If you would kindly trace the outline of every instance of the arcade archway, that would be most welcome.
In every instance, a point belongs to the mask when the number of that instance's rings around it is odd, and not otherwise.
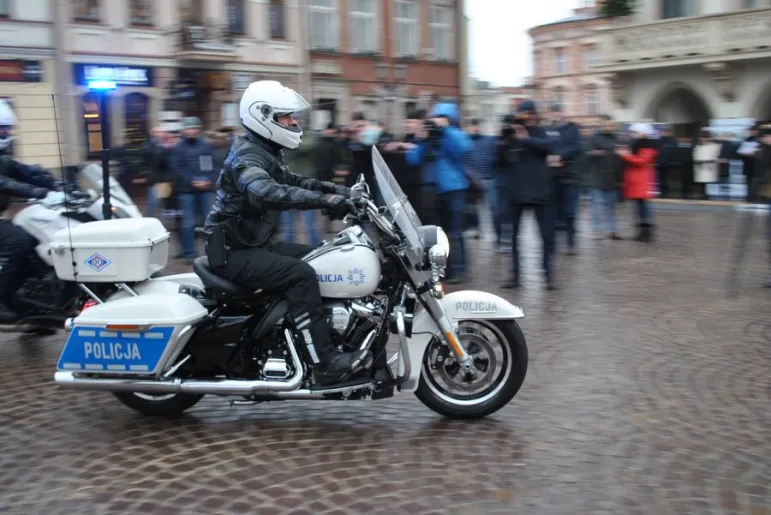
[[[703,98],[687,86],[679,84],[673,84],[663,90],[651,103],[644,117],[663,123],[671,125],[676,136],[682,136],[695,137],[701,127],[707,126],[712,116],[711,110]]]

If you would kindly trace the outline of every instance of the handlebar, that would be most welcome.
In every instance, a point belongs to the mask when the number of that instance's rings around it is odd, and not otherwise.
[[[393,224],[382,214],[374,203],[370,199],[368,193],[361,191],[359,195],[355,198],[351,198],[347,202],[352,213],[345,216],[343,220],[347,222],[368,219],[380,230],[387,239],[394,241],[400,240]]]

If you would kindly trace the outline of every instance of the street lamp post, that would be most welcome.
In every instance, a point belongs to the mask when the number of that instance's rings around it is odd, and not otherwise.
[[[403,64],[397,64],[392,66],[387,63],[378,63],[376,66],[376,77],[380,82],[382,87],[385,91],[384,99],[386,103],[387,107],[386,117],[388,122],[388,130],[394,131],[393,122],[393,118],[392,107],[397,98],[397,94],[401,83],[406,77],[407,65]],[[393,75],[390,73],[393,68]]]
[[[102,148],[100,154],[103,174],[102,179],[103,183],[102,187],[103,193],[103,216],[104,220],[109,220],[112,216],[111,195],[111,180],[109,166],[109,151],[107,139],[108,123],[106,116],[109,97],[108,92],[117,88],[114,81],[99,80],[88,82],[88,89],[97,93],[99,100],[101,135],[101,144]]]

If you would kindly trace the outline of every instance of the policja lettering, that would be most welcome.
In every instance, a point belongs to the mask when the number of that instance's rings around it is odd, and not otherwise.
[[[138,361],[142,359],[137,343],[122,343],[84,342],[84,353],[86,359],[92,358],[96,359],[113,360],[127,360]]]
[[[343,282],[343,276],[340,274],[316,274],[317,281],[321,283],[330,283]]]
[[[464,311],[472,313],[493,313],[497,312],[497,305],[493,302],[456,302],[456,311]]]

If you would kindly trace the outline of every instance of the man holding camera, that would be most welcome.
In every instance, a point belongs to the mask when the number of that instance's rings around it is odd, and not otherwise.
[[[434,106],[431,117],[416,129],[416,140],[412,143],[402,143],[396,144],[398,148],[407,150],[406,159],[408,164],[421,167],[421,182],[423,186],[434,184],[439,198],[439,219],[440,223],[454,243],[452,248],[456,249],[448,263],[448,283],[457,283],[465,281],[466,271],[466,251],[463,236],[467,194],[470,184],[465,168],[466,155],[471,149],[470,139],[458,126],[460,114],[457,105],[449,103],[439,103]]]
[[[578,126],[565,118],[562,113],[562,107],[558,104],[552,104],[550,111],[550,125],[547,130],[548,135],[556,141],[554,154],[547,159],[549,166],[553,168],[556,181],[556,199],[557,221],[564,225],[567,236],[568,254],[575,254],[576,217],[580,198],[580,189],[578,169],[576,162],[582,152],[582,139]]]
[[[517,117],[507,115],[499,138],[495,164],[504,182],[505,195],[510,207],[512,229],[513,278],[503,288],[519,288],[521,276],[518,234],[522,215],[526,209],[533,209],[539,228],[543,244],[542,265],[547,289],[551,290],[555,289],[552,261],[554,246],[555,215],[554,190],[554,171],[547,164],[547,157],[555,154],[555,143],[539,125],[535,103],[531,100],[526,100],[520,104]]]

